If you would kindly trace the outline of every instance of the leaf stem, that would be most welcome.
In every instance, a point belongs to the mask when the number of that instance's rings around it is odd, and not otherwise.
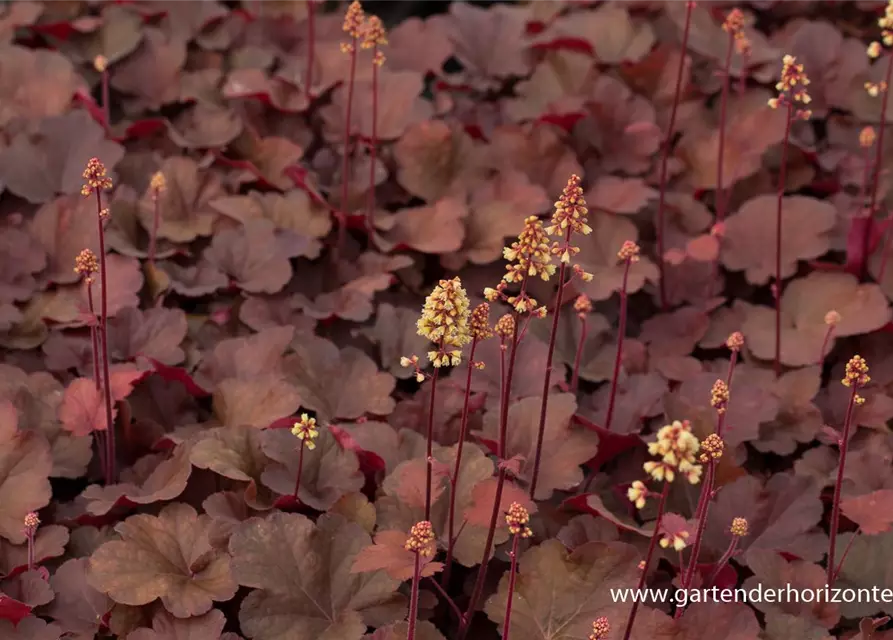
[[[449,584],[455,540],[454,534],[455,530],[455,512],[458,484],[464,445],[467,434],[472,377],[474,366],[474,357],[478,341],[476,336],[471,342],[466,379],[463,406],[461,416],[459,437],[451,484],[448,518],[448,542],[442,581],[444,586]]]
[[[463,613],[455,602],[438,582],[432,577],[428,578],[429,582],[433,585],[450,607],[454,615],[461,621],[463,617]]]
[[[628,299],[627,291],[628,279],[631,263],[631,259],[627,258],[625,262],[620,292],[620,309],[619,316],[617,345],[609,394],[609,399],[604,428],[609,431],[611,430],[617,392],[620,371],[622,360],[623,345],[626,331]]]
[[[658,539],[660,535],[660,528],[664,513],[670,484],[665,481],[660,499],[657,516],[654,527],[654,531],[651,538],[639,579],[637,587],[637,591],[641,592],[644,587],[647,577],[648,569],[654,554]],[[629,640],[631,636],[633,626],[637,613],[640,599],[636,599],[633,603],[627,622],[623,640]]]
[[[664,258],[665,248],[665,205],[668,176],[669,158],[681,93],[692,14],[695,5],[694,1],[688,1],[686,7],[686,14],[681,45],[682,50],[676,76],[674,93],[667,133],[662,148],[656,234],[659,272],[659,293],[661,309],[666,310],[668,306],[665,278],[665,262]]]
[[[541,461],[547,414],[551,376],[553,369],[553,360],[560,319],[563,292],[567,263],[561,261],[558,276],[558,288],[553,313],[553,318],[548,347],[546,365],[544,375],[542,396],[532,475],[529,490],[529,495],[532,501],[535,495]],[[565,247],[569,246],[572,229],[569,225],[566,231],[565,240]]]
[[[858,386],[853,384],[846,412],[843,432],[840,442],[840,454],[833,498],[829,535],[829,547],[827,569],[827,584],[832,587],[839,568],[835,571],[835,548],[840,516],[840,505],[842,486],[849,440]]]
[[[783,201],[786,178],[786,168],[790,133],[794,112],[794,107],[792,103],[788,103],[786,109],[785,131],[783,141],[781,161],[777,191],[776,233],[775,254],[775,285],[774,289],[775,303],[775,341],[774,370],[776,379],[781,376],[781,321],[782,311],[781,307],[782,289],[781,271],[782,267],[782,221]]]
[[[861,527],[859,527],[854,533],[852,537],[850,538],[834,573],[833,578],[835,582],[841,570],[847,556],[851,548],[853,543],[856,539],[861,531]]]
[[[513,535],[512,548],[509,555],[511,564],[510,569],[508,591],[504,621],[503,626],[503,640],[510,640],[510,629],[512,609],[512,603],[515,585],[517,569],[517,559],[520,533]]]

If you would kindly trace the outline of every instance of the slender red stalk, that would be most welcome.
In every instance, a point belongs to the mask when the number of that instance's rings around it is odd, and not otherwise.
[[[835,326],[834,324],[828,324],[828,326],[824,336],[817,365],[821,366],[825,359],[828,345],[833,334]]]
[[[455,511],[458,485],[465,440],[467,435],[472,376],[474,368],[474,358],[478,340],[476,336],[471,342],[466,379],[463,406],[460,422],[460,431],[453,473],[451,477],[451,486],[448,519],[448,538],[446,558],[442,575],[443,586],[449,584],[455,539]]]
[[[652,560],[660,533],[660,528],[664,514],[670,484],[665,482],[661,495],[653,533],[649,545],[639,579],[637,589],[640,593],[644,587],[647,577],[648,569]],[[639,605],[639,599],[635,599],[631,608],[623,638],[623,640],[629,640],[631,636],[633,626],[637,613]]]
[[[376,60],[378,53],[378,46],[376,43],[373,48],[372,75],[372,119],[371,128],[369,183],[369,188],[367,196],[367,202],[366,223],[367,233],[372,234],[374,224],[375,190],[375,166],[377,155],[377,130],[378,108],[378,64]]]
[[[93,375],[96,391],[100,393],[101,387],[101,376],[99,370],[99,358],[100,358],[97,327],[91,323],[90,330],[92,357]],[[100,438],[98,443],[103,474],[107,479],[110,475],[107,466],[106,454],[103,450],[105,442],[100,431],[95,434]],[[89,311],[92,323],[96,320],[96,316],[92,291],[92,277],[86,280],[86,286]]]
[[[345,110],[345,119],[343,139],[344,148],[343,152],[341,201],[339,209],[336,248],[335,255],[340,256],[345,242],[348,213],[347,209],[348,203],[351,150],[351,138],[352,108],[356,71],[358,38],[352,36],[350,46],[350,67]]]
[[[739,536],[733,535],[728,548],[717,564],[708,581],[704,582],[704,587],[709,588],[715,581],[718,577],[721,571],[728,563],[736,551],[739,540]]]
[[[106,136],[110,136],[110,100],[109,77],[108,69],[105,64],[103,64],[101,74],[101,91],[103,128]]]
[[[893,54],[889,54],[885,79],[886,87],[883,92],[880,120],[878,127],[878,134],[870,203],[869,208],[869,215],[873,215],[876,208],[880,174],[882,165],[884,135],[886,126],[886,118],[890,88],[893,81]],[[891,247],[891,240],[893,236],[887,235],[882,256],[877,282],[883,281]]]
[[[534,500],[542,454],[542,447],[544,438],[548,404],[554,353],[559,326],[564,284],[567,264],[562,261],[559,268],[558,277],[558,288],[553,313],[553,318],[547,354],[547,358],[543,382],[543,388],[532,475],[529,490],[529,497]],[[572,228],[568,226],[565,236],[565,246],[569,246]]]
[[[107,325],[108,311],[107,265],[104,232],[104,222],[101,191],[96,189],[97,214],[99,245],[100,279],[100,306],[99,329],[101,353],[106,420],[108,425],[106,443],[108,475],[106,479],[108,484],[116,483],[115,436],[115,428],[112,410],[112,402],[109,367]]]
[[[716,475],[716,460],[711,458],[708,462],[707,470],[702,486],[696,513],[697,526],[696,533],[692,546],[688,565],[682,577],[682,588],[689,588],[692,583],[697,566],[709,512],[710,503],[714,496]],[[731,392],[732,379],[737,361],[738,351],[733,349],[731,353],[726,382],[726,388]],[[728,408],[727,406],[724,411],[717,414],[717,422],[716,433],[721,439],[725,424],[725,418]],[[676,613],[677,617],[681,615],[684,607],[678,607]]]
[[[311,88],[313,80],[313,69],[315,62],[315,2],[312,0],[307,3],[308,16],[307,14],[307,32],[308,44],[307,65],[305,75],[305,91],[308,102],[312,100],[312,93]]]
[[[718,139],[718,151],[716,177],[715,202],[716,223],[724,222],[726,202],[724,196],[724,159],[726,136],[728,101],[730,90],[730,73],[732,54],[735,48],[735,35],[731,30],[729,34],[726,55],[724,63],[720,99],[720,109]],[[718,278],[720,261],[719,254],[721,242],[717,250],[717,256],[713,262],[713,281]]]
[[[846,548],[845,548],[840,561],[834,573],[833,579],[836,583],[837,576],[838,577],[847,556],[854,542],[858,537],[861,530],[860,526],[854,533],[851,537],[847,544]],[[830,585],[833,583],[829,583],[829,587]]]
[[[623,345],[626,331],[628,298],[627,291],[628,277],[632,260],[628,257],[625,262],[620,292],[620,306],[617,345],[609,394],[609,400],[604,427],[607,431],[611,429],[616,399],[620,371],[622,360]]]
[[[455,602],[438,582],[433,577],[429,577],[428,580],[435,588],[450,607],[454,615],[461,621],[464,616],[458,606]]]
[[[503,626],[503,640],[510,640],[510,629],[512,609],[512,601],[516,579],[517,565],[517,559],[520,534],[514,534],[513,539],[512,548],[509,555],[510,559],[510,569],[508,591],[504,621]]]
[[[150,265],[154,267],[157,249],[157,236],[160,219],[160,206],[159,202],[160,194],[157,188],[153,190],[153,218],[152,227],[149,240],[148,255],[148,260]]]
[[[580,314],[581,332],[576,351],[570,387],[571,392],[576,392],[578,388],[579,373],[585,341],[587,337],[588,329],[587,314]]]
[[[873,202],[867,209],[865,205],[869,190],[869,186],[872,181],[872,170],[871,149],[869,145],[865,150],[863,161],[864,166],[863,171],[863,178],[860,190],[859,205],[862,209],[862,213],[866,218],[862,238],[862,261],[860,277],[864,279],[867,273],[870,246],[871,232],[874,223],[873,220]],[[860,144],[862,142],[860,134]]]
[[[430,400],[427,424],[426,467],[425,520],[430,521],[432,497],[433,473],[433,431],[435,407],[436,388],[439,372],[439,368],[435,367],[431,380]]]
[[[661,308],[665,311],[668,307],[665,277],[665,262],[664,258],[665,248],[665,202],[669,171],[669,160],[675,128],[677,113],[681,95],[682,82],[684,74],[686,55],[690,29],[692,12],[696,2],[688,1],[686,7],[686,15],[681,45],[682,50],[676,75],[675,88],[668,127],[662,148],[660,171],[660,182],[657,215],[657,226],[656,233],[659,273],[659,292]]]
[[[303,468],[305,447],[303,440],[300,445],[299,457],[298,466],[295,485],[294,489],[293,496],[296,501],[298,500],[298,495],[300,487]]]
[[[419,552],[415,552],[414,568],[411,591],[410,607],[409,611],[408,624],[407,640],[414,640],[418,615],[419,595],[419,587],[421,568],[421,560]]]
[[[781,377],[781,311],[782,283],[781,279],[782,257],[782,215],[786,176],[786,168],[790,133],[794,112],[794,104],[788,103],[786,109],[785,131],[783,141],[777,196],[775,263],[775,286],[774,291],[776,307],[775,312],[775,339],[774,370],[776,378]]]
[[[482,559],[466,612],[460,627],[457,640],[464,640],[467,634],[474,613],[483,590],[487,567],[491,552],[500,511],[501,500],[507,473],[505,466],[500,463],[498,470],[493,509],[483,553]],[[505,457],[509,404],[517,350],[519,342],[519,319],[517,313],[513,313],[514,321],[513,335],[511,341],[511,352],[509,356],[507,369],[501,377],[503,383],[501,388],[499,436],[497,446],[497,458],[501,461]],[[526,290],[526,277],[522,283],[521,296]]]
[[[856,400],[858,385],[853,384],[846,412],[843,432],[840,443],[840,454],[833,498],[829,535],[829,547],[827,569],[827,582],[829,586],[833,586],[834,579],[839,570],[835,568],[835,548],[840,516],[840,501],[847,453],[852,422],[852,418]]]

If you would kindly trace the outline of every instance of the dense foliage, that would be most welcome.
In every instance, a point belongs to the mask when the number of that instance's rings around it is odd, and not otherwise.
[[[0,640],[126,638],[130,640],[491,640],[759,640],[890,639],[891,602],[621,602],[612,588],[893,588],[893,382],[890,178],[893,2],[622,2],[436,3],[445,13],[394,19],[392,2],[77,1],[4,3],[0,25]]]

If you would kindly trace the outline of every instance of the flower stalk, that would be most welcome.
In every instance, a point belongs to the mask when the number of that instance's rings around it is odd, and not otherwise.
[[[696,2],[689,0],[686,5],[686,13],[681,44],[682,53],[677,69],[673,99],[667,131],[662,147],[661,156],[656,231],[657,254],[659,271],[659,298],[662,311],[668,309],[668,301],[666,289],[666,278],[664,254],[666,250],[665,243],[665,216],[666,194],[669,177],[669,160],[675,129],[677,114],[682,92],[682,83],[684,74],[686,53],[689,37],[692,13]]]
[[[458,486],[465,441],[467,436],[472,377],[474,369],[483,367],[483,363],[477,363],[474,359],[477,346],[479,342],[488,338],[493,335],[489,325],[489,304],[485,302],[478,305],[472,312],[470,320],[470,330],[472,338],[470,349],[468,366],[466,377],[463,405],[460,421],[460,430],[454,467],[451,477],[451,486],[448,516],[448,528],[447,549],[442,580],[444,587],[449,583],[454,547],[457,536],[455,532],[455,512]]]
[[[100,363],[100,354],[96,312],[94,303],[92,287],[97,272],[99,268],[97,259],[94,253],[89,249],[85,249],[76,257],[74,271],[83,279],[87,295],[88,309],[91,320],[89,329],[91,341],[92,375],[97,393],[101,393],[102,378],[99,371]],[[104,477],[109,478],[109,473],[107,468],[106,453],[103,449],[105,442],[101,436],[101,432],[97,432],[99,453]]]
[[[528,525],[530,519],[528,510],[518,503],[513,501],[506,515],[506,522],[513,537],[512,547],[509,553],[510,561],[510,569],[508,591],[505,614],[503,624],[503,640],[510,640],[511,620],[513,599],[517,568],[517,559],[519,543],[522,538],[528,538],[532,536],[532,532]]]
[[[786,181],[787,160],[791,127],[794,119],[807,120],[811,117],[811,110],[803,108],[812,101],[806,88],[810,83],[802,64],[798,64],[794,56],[784,55],[780,81],[776,85],[776,89],[779,93],[777,97],[769,99],[768,104],[772,109],[777,109],[782,105],[785,109],[785,126],[777,191],[775,257],[775,277],[773,291],[775,302],[775,338],[774,370],[776,378],[781,377],[781,323],[782,311],[781,307],[782,291],[782,223],[783,203]]]
[[[35,535],[40,522],[38,515],[34,512],[29,512],[24,519],[24,532],[27,538],[28,554],[27,566],[29,571],[34,570],[35,566]]]
[[[150,190],[153,207],[153,218],[149,241],[148,254],[149,265],[154,266],[157,252],[157,235],[160,222],[160,204],[161,194],[166,191],[166,180],[164,174],[159,171],[154,174],[150,181]]]
[[[308,103],[313,100],[312,90],[313,76],[313,72],[315,61],[315,0],[311,0],[307,2],[307,35],[308,45],[307,62],[305,74],[305,92]]]
[[[405,549],[414,553],[414,567],[409,611],[407,640],[414,640],[418,617],[419,587],[423,562],[433,557],[436,551],[436,539],[431,521],[420,521],[411,528],[409,536],[404,546]]]
[[[827,327],[823,340],[817,364],[821,367],[824,362],[827,353],[827,349],[837,325],[840,322],[841,318],[840,314],[836,310],[831,310],[826,313],[824,320]]]
[[[385,57],[379,48],[388,44],[385,28],[380,19],[373,15],[368,20],[365,25],[363,34],[362,49],[372,49],[372,101],[370,153],[369,185],[367,197],[366,217],[365,215],[367,233],[371,234],[374,226],[375,192],[375,172],[377,152],[378,98],[378,71],[385,61]]]
[[[588,316],[592,310],[592,302],[586,295],[582,294],[577,297],[574,303],[574,309],[577,314],[581,326],[580,331],[580,335],[576,349],[570,386],[570,392],[576,393],[579,382],[579,374],[584,347],[588,332]]]
[[[709,579],[705,583],[706,588],[713,585],[721,572],[735,554],[741,537],[748,535],[749,529],[748,521],[742,517],[735,517],[732,521],[729,531],[731,538],[729,546],[726,551],[717,563],[715,568]]]
[[[611,430],[621,367],[622,363],[623,347],[626,332],[628,301],[628,295],[627,291],[629,271],[632,263],[638,261],[640,250],[637,244],[631,241],[625,241],[618,253],[618,259],[624,264],[624,268],[620,291],[620,303],[617,344],[609,393],[609,397],[604,429]]]
[[[542,396],[532,475],[529,490],[531,500],[535,497],[542,454],[542,447],[544,438],[555,346],[559,327],[563,293],[567,269],[572,257],[579,253],[579,248],[571,244],[572,234],[588,235],[592,230],[585,221],[588,211],[578,175],[571,175],[559,199],[556,203],[550,226],[545,231],[552,236],[563,236],[562,242],[553,242],[550,253],[559,259],[558,282],[544,376]],[[583,281],[591,280],[591,276],[575,265],[574,273],[584,274]]]
[[[345,118],[343,138],[341,201],[336,214],[338,225],[335,251],[333,255],[337,258],[342,253],[346,237],[346,228],[348,220],[348,200],[352,135],[351,131],[352,117],[352,108],[357,62],[357,46],[362,34],[365,15],[359,0],[354,0],[348,7],[344,20],[342,30],[349,35],[349,42],[341,44],[341,52],[349,55],[349,73],[345,109]]]
[[[316,419],[309,417],[307,413],[302,413],[298,422],[295,422],[291,430],[292,434],[301,441],[299,452],[299,459],[295,485],[293,493],[293,497],[297,502],[299,493],[303,469],[305,449],[312,450],[316,448],[315,440],[319,434]]]
[[[93,62],[95,70],[100,74],[101,96],[101,103],[100,107],[102,115],[102,125],[106,136],[110,136],[110,93],[109,84],[108,61],[106,57],[100,54],[95,57]]]
[[[116,480],[115,426],[113,421],[112,400],[110,382],[107,329],[108,307],[108,296],[106,256],[104,228],[105,222],[109,216],[109,210],[102,207],[102,192],[112,189],[112,180],[106,174],[106,166],[96,157],[89,160],[83,174],[85,181],[80,193],[85,197],[95,194],[97,206],[97,216],[99,251],[100,296],[100,309],[98,329],[101,361],[107,431],[106,446],[106,484],[113,484]]]
[[[841,382],[845,386],[851,389],[845,417],[843,432],[839,441],[840,455],[833,497],[829,534],[829,547],[827,567],[827,582],[831,587],[840,568],[835,566],[836,540],[839,526],[841,494],[853,416],[855,406],[862,405],[866,399],[858,394],[858,390],[870,383],[869,369],[865,359],[858,355],[854,355],[848,362],[845,368],[845,375]]]

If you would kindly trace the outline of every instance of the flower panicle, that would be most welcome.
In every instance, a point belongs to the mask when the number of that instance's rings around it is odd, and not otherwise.
[[[592,312],[593,307],[591,299],[584,294],[578,295],[573,304],[574,310],[582,320],[585,316]]]
[[[726,341],[726,347],[731,351],[736,352],[740,352],[744,345],[745,341],[743,334],[737,331],[729,335]]]
[[[436,536],[435,536],[432,523],[428,521],[421,521],[412,526],[409,536],[404,544],[404,548],[408,551],[416,553],[425,558],[430,558],[434,556],[436,552]]]
[[[96,157],[91,157],[88,162],[82,174],[85,181],[80,193],[87,198],[95,192],[107,191],[111,189],[113,185],[111,178],[107,176],[106,166]]]
[[[811,102],[811,98],[806,88],[811,83],[801,63],[797,63],[796,57],[786,54],[783,58],[781,77],[776,86],[779,96],[769,99],[768,104],[773,109],[783,106],[791,109],[795,109],[794,113],[797,118],[808,121],[812,114],[811,110],[803,108]]]
[[[705,438],[700,444],[700,453],[697,460],[705,464],[711,461],[716,461],[720,460],[723,454],[725,444],[722,438],[716,433],[712,433]]]
[[[546,282],[556,271],[555,265],[551,264],[550,250],[547,234],[540,220],[535,216],[530,216],[525,219],[523,228],[517,240],[503,250],[503,257],[510,263],[506,268],[507,272],[504,276],[504,281],[510,283],[519,283],[526,277],[539,277]]]
[[[434,367],[457,365],[461,362],[461,348],[472,340],[469,322],[471,313],[469,300],[458,276],[448,280],[441,280],[425,301],[420,318],[417,322],[417,333],[438,346],[427,354]]]
[[[530,520],[529,511],[518,502],[513,502],[510,506],[506,514],[505,518],[509,531],[513,535],[519,535],[524,538],[528,538],[532,536],[532,530],[527,526]]]
[[[493,336],[493,331],[490,326],[489,322],[490,306],[486,301],[478,305],[472,310],[469,323],[469,327],[471,336],[474,340],[481,341],[489,338]]]
[[[355,50],[354,42],[362,38],[365,20],[365,13],[359,0],[353,0],[346,11],[342,26],[342,31],[346,33],[350,38],[351,42],[345,43],[341,43],[340,48],[342,53],[353,53]]]
[[[872,380],[868,374],[869,368],[865,359],[858,355],[854,355],[847,363],[845,369],[845,375],[841,382],[844,386],[860,388],[865,386]]]
[[[645,506],[647,497],[649,496],[649,492],[645,484],[640,480],[636,480],[631,485],[627,491],[627,499],[634,504],[637,509],[641,509]]]
[[[611,627],[608,617],[601,616],[592,621],[592,631],[587,640],[607,640]]]
[[[884,15],[878,19],[877,23],[881,30],[881,36],[880,41],[874,41],[870,43],[867,49],[867,53],[868,57],[873,59],[880,56],[883,48],[893,46],[893,0],[889,0],[885,8]]]
[[[650,455],[660,457],[660,461],[648,461],[643,464],[645,472],[658,481],[673,482],[677,473],[683,476],[692,484],[696,484],[700,481],[702,466],[696,463],[696,455],[700,448],[700,444],[696,436],[692,433],[690,421],[686,420],[682,421],[677,420],[672,423],[664,426],[658,431],[656,441],[649,444],[648,449]]]
[[[640,261],[640,248],[638,244],[630,240],[626,240],[622,245],[617,255],[619,263],[632,263]]]
[[[37,513],[35,512],[30,512],[25,515],[23,522],[25,531],[27,535],[32,535],[37,529],[41,522]]]
[[[84,276],[86,283],[91,284],[94,280],[94,275],[99,269],[98,259],[92,250],[88,249],[84,249],[75,257],[75,263],[74,272],[80,276]]]
[[[751,43],[744,32],[745,20],[743,12],[739,8],[734,8],[727,15],[723,23],[722,28],[725,32],[730,33],[733,37],[736,50],[743,56],[749,56],[751,49]]]
[[[727,383],[721,379],[717,379],[713,385],[711,392],[711,405],[720,415],[726,412],[730,398],[730,392]]]
[[[319,435],[316,419],[308,416],[306,413],[302,413],[298,422],[295,422],[291,430],[292,434],[299,439],[306,448],[310,450],[315,449],[316,445],[314,441]]]
[[[732,535],[738,537],[743,537],[748,535],[749,529],[749,524],[746,518],[740,517],[733,518],[729,531]]]

